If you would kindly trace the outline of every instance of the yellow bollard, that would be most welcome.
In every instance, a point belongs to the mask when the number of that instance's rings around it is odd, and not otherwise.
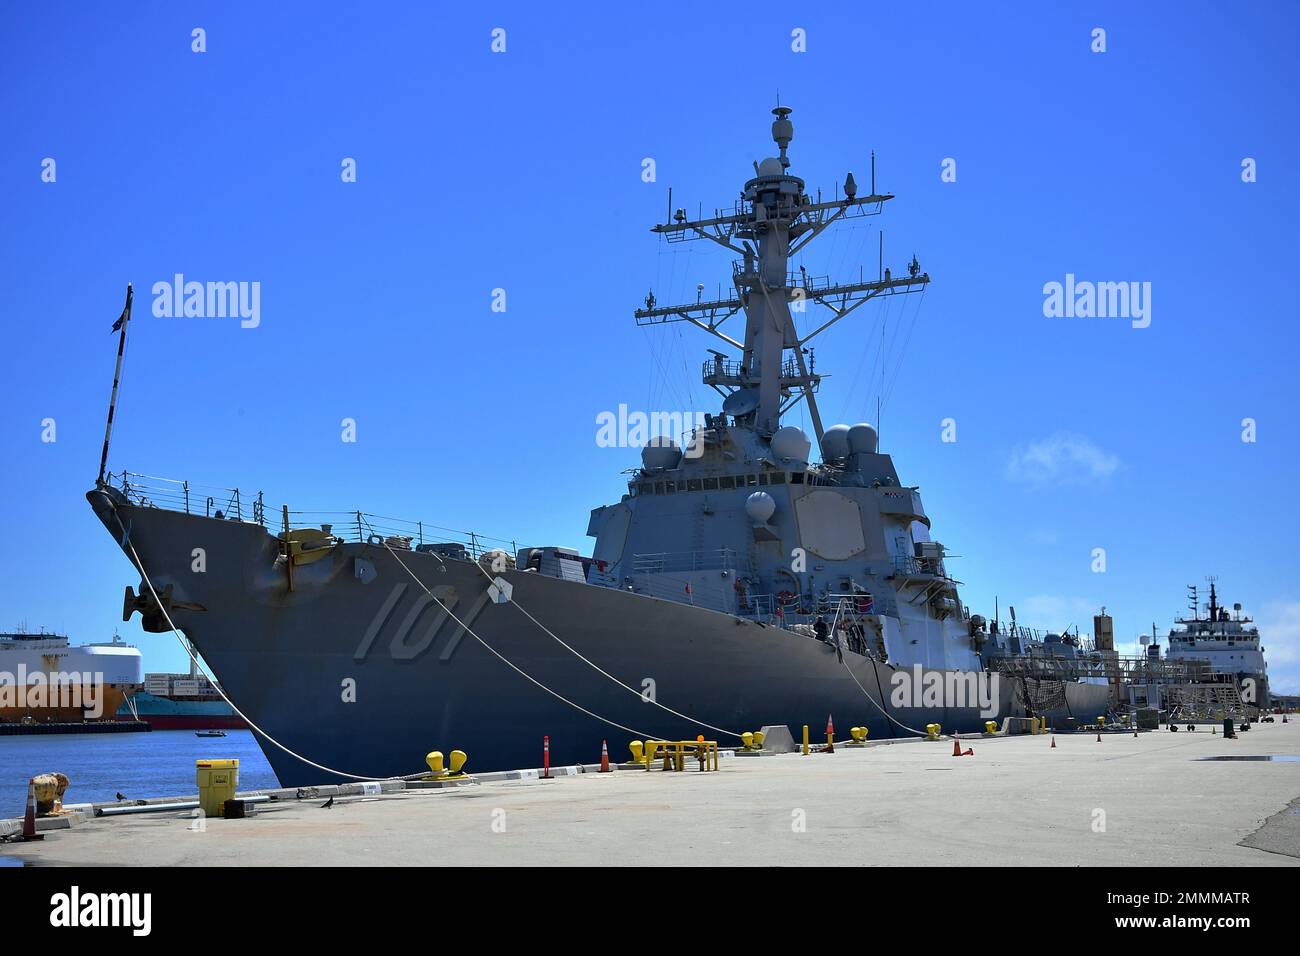
[[[764,744],[765,738],[765,734],[761,731],[756,731],[752,736],[754,745],[756,749],[761,750]]]
[[[1106,716],[1100,716],[1097,718],[1098,726],[1104,728],[1106,724]]]
[[[754,750],[754,734],[751,732],[743,732],[741,737],[745,750]]]
[[[807,756],[810,752],[809,735],[809,725],[803,725],[802,730],[802,754]]]
[[[984,726],[984,736],[994,736],[996,733],[996,722],[992,720],[986,720]]]
[[[453,750],[450,755],[449,770],[452,776],[463,775],[462,770],[468,758],[466,752],[459,750]]]
[[[937,723],[931,723],[926,725],[926,739],[930,741],[936,741],[940,739],[941,725]]]
[[[642,741],[634,740],[629,745],[629,749],[631,753],[631,763],[642,764],[646,763],[646,758],[644,752],[644,745]]]
[[[440,777],[445,775],[446,771],[444,765],[444,755],[440,752],[435,751],[426,754],[426,763],[434,777]]]

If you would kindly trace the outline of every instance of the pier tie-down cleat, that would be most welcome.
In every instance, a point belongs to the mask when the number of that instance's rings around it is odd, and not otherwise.
[[[851,740],[846,743],[846,746],[860,748],[866,746],[867,738],[869,734],[869,728],[863,727],[851,727],[850,732]]]
[[[741,733],[742,747],[734,752],[736,756],[758,756],[763,755],[763,748],[765,737],[763,731],[747,732]]]
[[[469,775],[462,770],[467,761],[467,754],[460,750],[453,750],[450,755],[448,764],[444,766],[444,755],[437,751],[431,752],[426,755],[426,761],[431,773],[422,778],[426,781],[437,782],[455,782],[469,779]]]
[[[647,761],[644,745],[642,741],[638,740],[630,741],[629,750],[631,754],[631,759],[627,764],[637,767],[646,767]]]

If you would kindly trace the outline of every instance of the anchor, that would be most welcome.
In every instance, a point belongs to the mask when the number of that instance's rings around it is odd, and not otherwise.
[[[142,581],[140,587],[141,593],[137,596],[131,585],[125,588],[122,618],[123,622],[129,622],[134,612],[141,612],[143,630],[152,633],[165,633],[172,629],[167,619],[174,610],[204,611],[208,610],[201,604],[173,600],[173,585],[169,584],[164,587],[156,598],[146,583]]]

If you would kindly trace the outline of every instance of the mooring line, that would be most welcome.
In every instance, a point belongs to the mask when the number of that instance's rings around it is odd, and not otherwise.
[[[135,564],[173,634],[201,673],[206,677],[223,699],[252,729],[283,752],[312,767],[334,775],[364,782],[377,782],[417,778],[428,775],[427,771],[408,775],[384,777],[357,775],[320,764],[298,753],[280,742],[260,727],[239,708],[226,694],[221,685],[208,674],[174,624],[163,604],[114,506],[113,514],[123,532],[123,540],[130,549]]]
[[[401,559],[382,536],[377,534],[384,546],[397,562],[425,592],[433,600],[462,628],[491,653],[517,673],[542,690],[571,707],[608,725],[646,739],[656,739],[654,735],[649,735],[597,714],[566,698],[530,675],[495,649],[452,612],[449,606],[443,603]]]
[[[512,599],[509,603],[514,606],[540,629],[589,666],[613,682],[649,703],[665,711],[689,722],[742,740],[742,734],[712,725],[662,704],[655,700],[646,700],[643,693],[628,685],[603,669],[567,643],[538,620],[519,603]],[[475,565],[490,582],[495,579],[475,560]]]

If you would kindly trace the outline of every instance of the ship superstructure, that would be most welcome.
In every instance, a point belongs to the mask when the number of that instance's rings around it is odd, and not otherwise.
[[[1236,678],[1246,701],[1262,708],[1269,706],[1270,700],[1265,652],[1258,629],[1252,618],[1244,615],[1241,603],[1235,603],[1231,610],[1219,604],[1215,578],[1209,578],[1210,594],[1208,601],[1201,603],[1197,586],[1188,585],[1190,617],[1176,618],[1175,626],[1168,632],[1166,658],[1173,660],[1203,661],[1208,663],[1211,674]]]
[[[930,280],[915,257],[897,278],[882,266],[876,279],[841,283],[790,271],[790,259],[836,222],[879,214],[890,194],[860,193],[851,172],[833,200],[813,197],[790,171],[791,110],[778,106],[771,132],[780,154],[760,161],[730,209],[692,220],[679,208],[653,231],[668,241],[706,238],[734,254],[731,295],[682,305],[660,305],[652,292],[634,316],[640,324],[687,321],[726,345],[703,364],[703,378],[719,397],[698,428],[650,442],[621,500],[593,510],[587,532],[597,540],[590,558],[556,546],[496,547],[475,534],[452,539],[424,523],[401,524],[358,511],[310,514],[283,507],[276,516],[234,491],[225,498],[122,473],[102,475],[87,499],[141,574],[138,594],[128,588],[124,619],[140,612],[147,632],[183,631],[237,705],[264,734],[319,765],[353,774],[385,776],[417,771],[429,750],[464,749],[479,769],[537,766],[544,734],[554,762],[589,760],[604,739],[717,737],[725,746],[764,724],[865,726],[874,738],[911,735],[933,722],[948,730],[974,730],[1007,716],[1105,713],[1109,688],[1073,678],[1021,674],[1016,686],[985,666],[986,621],[967,612],[915,486],[904,484],[870,423],[824,427],[815,397],[821,380],[812,352],[813,339],[875,298],[922,291]],[[286,786],[336,779],[278,746],[262,747]],[[826,320],[801,336],[791,309],[826,308]],[[812,436],[782,420],[800,402],[812,421]],[[190,563],[196,547],[206,556],[202,572]],[[726,323],[744,313],[743,332]]]
[[[972,629],[946,565],[944,546],[933,539],[917,487],[902,485],[891,458],[878,449],[877,431],[870,423],[823,425],[816,395],[822,377],[811,364],[812,344],[822,333],[873,299],[922,291],[930,281],[914,256],[904,275],[842,283],[792,270],[789,262],[834,223],[878,214],[893,196],[875,191],[861,196],[852,172],[845,179],[842,196],[824,201],[806,194],[804,181],[790,173],[791,109],[778,106],[771,132],[780,154],[760,161],[731,209],[696,221],[680,210],[653,231],[671,242],[707,239],[736,255],[729,298],[681,304],[660,304],[652,291],[634,317],[643,326],[681,320],[704,330],[735,354],[716,351],[702,365],[702,382],[720,394],[720,406],[680,445],[669,435],[650,442],[621,502],[594,510],[588,533],[596,538],[594,583],[607,584],[793,626],[837,615],[851,617],[854,637],[894,664],[979,670],[979,632]],[[803,336],[797,334],[792,309],[824,308],[826,318]],[[812,437],[782,420],[802,402],[815,429]],[[743,314],[743,334],[732,335],[727,320]]]

